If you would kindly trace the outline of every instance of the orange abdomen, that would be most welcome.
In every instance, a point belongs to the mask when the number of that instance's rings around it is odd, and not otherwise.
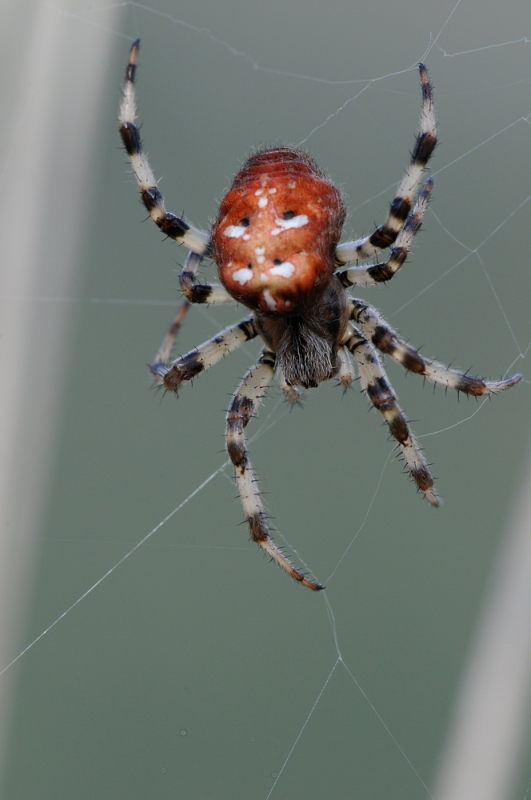
[[[323,174],[309,156],[296,148],[279,147],[261,151],[249,158],[235,178],[231,187],[222,202],[212,230],[213,248],[221,282],[235,299],[250,308],[264,313],[277,314],[295,313],[302,305],[318,296],[329,282],[334,269],[334,251],[340,236],[346,210],[339,191]]]

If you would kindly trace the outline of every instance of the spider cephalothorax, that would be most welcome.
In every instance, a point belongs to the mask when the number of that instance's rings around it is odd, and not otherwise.
[[[309,155],[292,146],[261,149],[246,161],[223,200],[210,232],[202,232],[167,211],[142,146],[135,121],[136,112],[134,82],[139,41],[131,47],[120,114],[120,131],[149,214],[166,235],[185,245],[189,251],[179,280],[185,299],[150,368],[157,382],[173,391],[249,340],[260,336],[265,345],[256,365],[247,372],[232,399],[226,419],[227,450],[234,465],[237,484],[253,540],[296,580],[315,590],[324,588],[293,565],[271,538],[258,486],[246,449],[244,428],[257,411],[270,381],[277,374],[286,400],[294,405],[300,398],[300,388],[315,387],[334,376],[346,390],[355,378],[354,359],[362,388],[372,405],[380,411],[416,485],[432,505],[440,504],[431,472],[388,381],[378,351],[433,382],[477,397],[505,390],[520,381],[519,374],[502,381],[487,381],[465,375],[426,358],[400,338],[373,307],[349,295],[347,288],[357,285],[364,287],[391,280],[406,260],[413,238],[421,226],[433,184],[430,178],[421,186],[424,170],[437,142],[431,83],[425,65],[420,65],[422,96],[420,128],[409,164],[384,223],[366,237],[338,245],[346,211],[339,191],[323,174]],[[175,337],[190,303],[229,303],[239,301],[254,313],[183,356],[169,362]],[[212,257],[218,266],[221,284],[197,284],[197,271],[204,256]],[[358,265],[387,248],[392,248],[388,260],[368,266]]]

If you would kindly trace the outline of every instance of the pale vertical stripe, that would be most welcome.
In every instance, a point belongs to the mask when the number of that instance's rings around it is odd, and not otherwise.
[[[443,800],[509,800],[513,795],[524,749],[528,745],[531,727],[531,450],[525,475],[514,509],[508,533],[501,546],[475,636],[461,682],[449,735],[435,784],[434,799]]]
[[[39,294],[69,296],[79,260],[80,244],[86,232],[88,205],[99,129],[110,46],[117,41],[110,33],[120,10],[99,11],[96,19],[101,28],[61,15],[59,2],[24,2],[13,0],[0,8],[2,96],[2,121],[0,151],[0,636],[0,666],[7,664],[25,643],[25,613],[31,593],[39,529],[46,503],[48,480],[53,469],[53,438],[56,433],[67,374],[70,306],[38,302]],[[17,672],[16,666],[0,679],[0,770],[5,753]]]

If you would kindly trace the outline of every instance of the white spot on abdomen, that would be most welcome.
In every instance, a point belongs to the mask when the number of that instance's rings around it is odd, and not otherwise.
[[[234,225],[230,225],[223,231],[223,235],[232,238],[238,238],[242,237],[245,232],[246,232],[247,228],[246,226]]]
[[[271,234],[274,236],[278,235],[285,230],[293,228],[299,228],[305,226],[309,221],[307,215],[303,214],[295,216],[291,219],[287,219],[275,218],[275,222],[278,227],[271,230]]]
[[[268,203],[268,199],[265,197],[260,197],[258,201],[258,205],[261,209],[262,208],[266,207]]]
[[[295,266],[290,262],[286,261],[270,269],[270,274],[274,275],[278,275],[286,278],[290,278],[293,274],[295,270]]]
[[[248,268],[241,268],[232,274],[232,278],[243,286],[246,283],[252,278],[252,270]]]
[[[274,310],[276,310],[277,306],[276,302],[271,295],[269,291],[270,290],[264,289],[263,292],[263,296],[266,303],[269,309]]]
[[[264,263],[265,259],[264,255],[265,251],[265,247],[261,246],[263,247],[257,247],[256,246],[255,251],[257,258],[257,262],[260,264]]]

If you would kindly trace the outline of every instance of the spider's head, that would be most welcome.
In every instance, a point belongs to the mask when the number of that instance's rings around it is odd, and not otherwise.
[[[222,284],[234,298],[251,309],[270,314],[292,314],[322,292],[329,282],[334,270],[334,254],[345,216],[345,208],[339,191],[321,172],[309,156],[296,148],[278,147],[257,152],[245,163],[222,202],[212,230],[214,253]]]

